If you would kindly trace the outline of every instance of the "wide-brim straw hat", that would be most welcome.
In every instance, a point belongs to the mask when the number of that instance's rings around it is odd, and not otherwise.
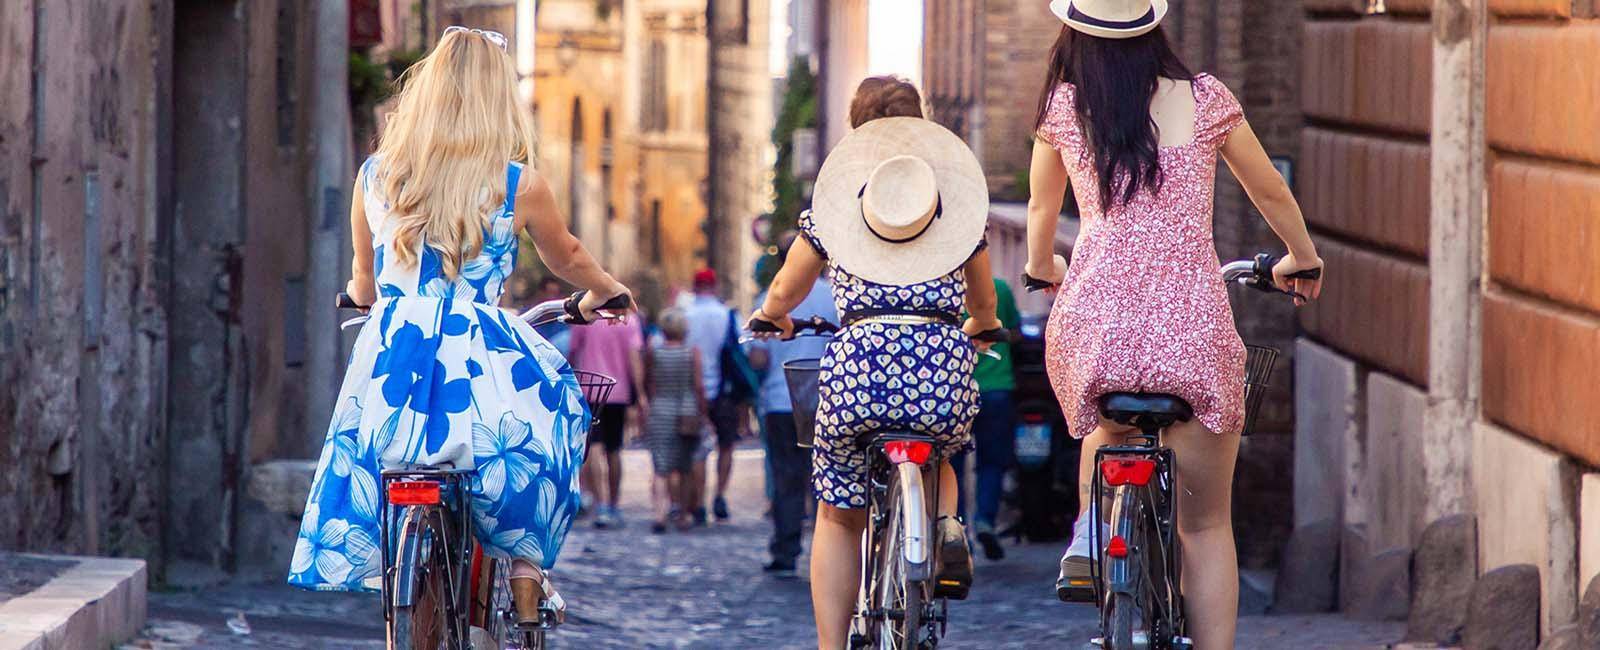
[[[986,177],[975,155],[958,136],[932,121],[907,116],[871,120],[842,138],[823,162],[813,193],[812,234],[819,240],[831,260],[848,273],[874,283],[903,286],[933,280],[959,268],[974,254],[987,226],[989,203]]]
[[[1130,38],[1148,33],[1157,27],[1168,12],[1168,0],[1051,0],[1050,9],[1061,20],[1076,31],[1095,37],[1114,39]]]

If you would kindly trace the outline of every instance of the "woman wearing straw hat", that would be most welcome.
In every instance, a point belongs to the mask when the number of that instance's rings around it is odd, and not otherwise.
[[[1065,24],[1050,56],[1048,76],[1039,103],[1030,183],[1028,275],[1061,286],[1047,329],[1047,366],[1074,436],[1086,437],[1079,485],[1086,508],[1093,455],[1086,451],[1119,441],[1122,432],[1098,417],[1095,399],[1110,391],[1173,393],[1192,405],[1196,420],[1170,428],[1162,440],[1176,452],[1185,603],[1197,649],[1232,648],[1237,611],[1237,563],[1230,517],[1231,480],[1242,428],[1245,349],[1235,328],[1212,237],[1213,185],[1219,152],[1289,252],[1273,270],[1278,286],[1315,298],[1321,281],[1286,279],[1291,273],[1323,267],[1294,198],[1250,128],[1234,95],[1215,77],[1191,74],[1171,50],[1159,26],[1168,9],[1166,0],[1053,0],[1051,9]],[[1083,220],[1070,268],[1052,252],[1058,216],[1069,180]],[[1080,515],[1073,542],[1062,561],[1064,575],[1087,575],[1092,553],[1088,540],[1094,517]]]
[[[842,139],[823,164],[815,190],[812,212],[800,218],[801,239],[794,244],[765,301],[750,320],[770,322],[792,337],[793,323],[787,315],[804,297],[825,264],[832,274],[834,299],[845,326],[830,343],[821,368],[812,484],[819,504],[812,549],[811,581],[820,648],[843,648],[859,577],[859,539],[866,524],[868,451],[859,440],[865,434],[898,428],[933,435],[941,459],[971,447],[970,427],[979,405],[973,374],[977,351],[969,336],[1000,328],[984,235],[989,205],[985,178],[974,155],[957,136],[937,124],[915,117],[889,117],[870,121]],[[963,526],[956,521],[956,479],[947,460],[941,463],[937,506],[942,562],[938,576],[959,581],[961,588],[943,595],[962,599],[972,572]],[[959,317],[964,308],[974,315],[963,324]]]

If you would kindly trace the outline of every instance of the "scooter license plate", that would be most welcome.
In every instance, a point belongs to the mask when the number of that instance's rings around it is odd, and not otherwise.
[[[1051,425],[1047,423],[1019,424],[1016,431],[1016,456],[1018,463],[1027,466],[1037,466],[1046,462],[1050,456],[1051,448]]]

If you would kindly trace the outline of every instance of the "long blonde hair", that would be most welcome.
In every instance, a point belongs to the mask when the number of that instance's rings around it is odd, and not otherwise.
[[[392,253],[401,264],[413,267],[418,261],[421,240],[438,252],[445,277],[456,278],[463,263],[481,252],[486,215],[506,199],[505,169],[509,161],[530,162],[534,151],[532,121],[518,100],[516,72],[510,55],[481,35],[463,30],[445,34],[433,51],[402,74],[397,109],[388,116],[376,153],[381,169],[377,186],[395,224]]]

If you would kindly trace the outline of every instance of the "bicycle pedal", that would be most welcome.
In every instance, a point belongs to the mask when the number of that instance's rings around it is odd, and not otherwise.
[[[970,581],[951,578],[940,578],[935,580],[934,590],[933,594],[935,598],[944,598],[952,600],[965,600],[970,590]]]
[[[1081,603],[1094,604],[1096,600],[1093,582],[1089,578],[1071,577],[1065,577],[1057,580],[1056,591],[1059,601],[1070,603]]]

